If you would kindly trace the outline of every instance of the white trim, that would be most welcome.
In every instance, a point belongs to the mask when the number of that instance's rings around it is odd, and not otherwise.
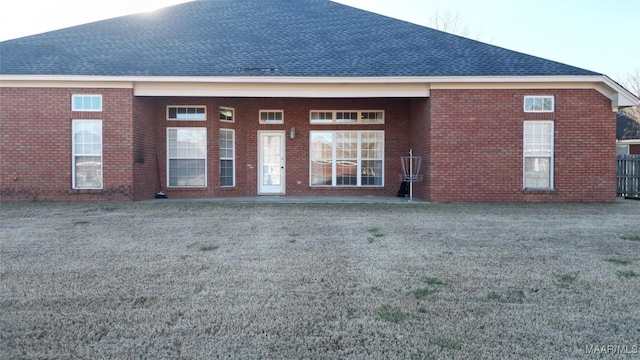
[[[103,110],[103,98],[102,94],[98,94],[94,93],[86,94],[85,93],[81,94],[75,94],[75,93],[71,95],[71,111],[78,112],[102,112]],[[99,98],[100,100],[100,105],[99,109],[80,109],[74,108],[75,101],[74,101],[76,97],[85,98],[85,97],[92,98]]]
[[[219,121],[229,123],[234,123],[235,121],[235,114],[236,116],[235,108],[220,106],[219,108],[218,119]],[[223,110],[228,110],[232,111],[232,120],[224,120],[220,119],[220,111]]]
[[[546,190],[550,191],[554,190],[554,177],[555,155],[555,120],[527,120],[523,121],[522,128],[523,150],[522,156],[523,160],[522,165],[522,186],[524,190]],[[526,167],[525,163],[527,158],[539,158],[545,156],[527,156],[525,151],[526,141],[525,124],[551,124],[550,136],[551,134],[551,144],[550,142],[551,149],[551,153],[549,157],[549,188],[527,188],[525,183],[526,181]]]
[[[524,96],[523,105],[523,111],[526,113],[553,113],[555,110],[555,96],[551,95],[526,95]],[[551,99],[551,108],[549,109],[543,109],[539,110],[533,109],[527,109],[527,100],[532,99],[535,104],[535,99],[542,99],[544,102],[544,98]]]
[[[385,124],[385,110],[309,110],[309,124],[316,125],[378,125]],[[362,116],[363,113],[381,113],[382,117],[380,122],[369,122],[363,121]],[[343,121],[341,122],[337,120],[337,113],[357,113],[357,117],[354,122],[349,122]],[[312,113],[331,113],[332,117],[330,121],[313,121],[312,116],[311,118]]]
[[[72,161],[71,165],[72,169],[72,189],[77,190],[100,190],[104,189],[104,177],[103,173],[104,163],[104,146],[103,133],[104,135],[103,122],[101,119],[72,119],[71,134],[72,148],[71,153]],[[100,126],[100,154],[82,154],[76,155],[75,126],[78,123],[98,123]],[[100,168],[98,171],[100,175],[100,187],[95,187],[91,188],[87,187],[78,187],[76,180],[76,156],[100,156]]]
[[[616,140],[616,144],[619,145],[635,145],[640,144],[640,139],[627,139],[625,140]]]
[[[257,164],[257,195],[285,195],[286,193],[286,131],[277,130],[273,131],[267,130],[257,130],[257,157],[258,155]],[[264,159],[263,155],[264,149],[262,142],[262,136],[266,134],[278,134],[281,138],[281,178],[280,191],[264,191],[265,189],[262,184],[264,173]]]
[[[219,169],[219,186],[222,188],[232,188],[236,186],[236,148],[235,131],[234,129],[220,128],[218,133],[219,155],[219,161],[218,165]],[[221,167],[219,162],[223,160],[230,160],[233,162],[232,173],[232,185],[221,185],[221,175],[220,173]],[[231,132],[232,144],[232,151],[233,155],[231,158],[227,157],[223,157],[219,154],[221,154],[221,149],[220,147],[222,143],[222,139],[221,134],[223,131],[227,132]]]
[[[0,75],[0,87],[55,87],[134,88],[134,96],[227,96],[250,97],[333,97],[430,97],[430,89],[490,88],[501,89],[551,89],[582,88],[595,89],[612,100],[612,110],[616,111],[620,107],[634,106],[640,104],[640,99],[605,75],[537,76],[441,76],[341,77],[301,77],[285,76],[281,77],[267,76],[263,77],[247,76],[236,77],[230,76],[102,76],[80,75]]]
[[[177,189],[181,188],[188,189],[202,189],[208,187],[208,134],[207,127],[166,127],[166,139],[165,143],[166,149],[166,184],[167,188],[172,188]],[[171,157],[170,155],[169,132],[172,130],[199,130],[204,131],[205,136],[204,153],[204,157],[195,157],[187,158]],[[204,185],[195,185],[191,186],[187,185],[170,185],[170,161],[175,159],[176,160],[187,159],[191,159],[204,160]]]
[[[206,121],[207,119],[207,106],[205,105],[167,105],[166,108],[166,120],[169,121]],[[176,118],[172,118],[171,119],[169,109],[172,108],[180,109],[181,108],[188,109],[190,108],[197,109],[201,108],[204,109],[204,118],[181,118],[177,117],[177,109],[176,112]]]
[[[384,187],[385,181],[385,130],[310,130],[309,135],[309,187],[342,188],[377,188]],[[343,159],[347,161],[354,160],[356,163],[356,185],[351,185],[337,184],[338,160],[338,151],[336,137],[336,133],[353,133],[357,134],[357,142],[356,146],[357,152],[356,158]],[[324,134],[332,134],[331,155],[331,185],[314,185],[313,182],[313,133]],[[381,143],[382,149],[381,148],[382,158],[365,158],[362,154],[362,133],[374,133],[382,135]],[[372,185],[362,184],[362,161],[380,161],[382,172],[380,185]]]
[[[259,112],[258,121],[259,119],[259,124],[284,124],[284,110],[268,109],[260,109]],[[262,118],[262,114],[264,113],[280,113],[281,115],[281,120],[275,121],[263,121]]]

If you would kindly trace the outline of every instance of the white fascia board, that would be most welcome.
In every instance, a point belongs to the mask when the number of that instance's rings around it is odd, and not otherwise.
[[[616,140],[616,144],[619,145],[633,145],[640,144],[640,139],[627,139],[625,140]]]
[[[234,97],[276,97],[325,98],[404,97],[430,97],[429,85],[425,83],[390,83],[386,84],[374,83],[316,83],[312,84],[304,83],[218,83],[140,83],[135,84],[134,95],[139,96],[207,96],[223,97],[227,96]]]
[[[615,112],[620,107],[634,106],[640,104],[640,100],[623,87],[604,75],[568,76],[447,76],[440,77],[426,76],[366,77],[333,77],[247,76],[234,77],[229,76],[113,76],[62,75],[0,75],[0,87],[105,87],[134,88],[134,95],[157,96],[230,96],[263,97],[267,96],[322,97],[425,97],[430,95],[430,90],[441,89],[474,89],[579,88],[593,88],[612,100],[612,108]]]

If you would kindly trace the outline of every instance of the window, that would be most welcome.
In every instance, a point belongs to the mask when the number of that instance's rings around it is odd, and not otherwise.
[[[202,121],[206,120],[206,106],[167,106],[167,120],[187,120]]]
[[[629,155],[629,145],[617,145],[616,148],[616,155]]]
[[[523,156],[524,154],[523,165],[524,170],[523,183],[524,189],[553,189],[554,131],[554,125],[553,121],[525,121],[524,123]]]
[[[524,96],[524,112],[554,112],[554,96]]]
[[[279,110],[260,110],[259,114],[260,118],[259,122],[262,124],[282,124],[284,123],[283,116],[283,111]]]
[[[383,186],[384,131],[311,131],[310,136],[310,185],[315,186]]]
[[[72,120],[72,173],[72,187],[75,189],[103,189],[102,168],[102,120]]]
[[[234,117],[234,109],[232,108],[220,107],[219,112],[219,117],[220,121],[227,122],[234,122],[235,118]]]
[[[72,95],[72,111],[93,111],[95,112],[102,111],[102,95]]]
[[[167,128],[167,135],[168,165],[168,170],[167,174],[169,187],[206,187],[206,128]]]
[[[384,124],[384,111],[376,110],[360,111],[351,110],[347,111],[310,111],[310,123],[313,124]]]
[[[234,174],[235,170],[234,163],[234,130],[220,129],[220,136],[219,144],[220,150],[220,186],[225,187],[231,187],[235,186],[235,178]]]

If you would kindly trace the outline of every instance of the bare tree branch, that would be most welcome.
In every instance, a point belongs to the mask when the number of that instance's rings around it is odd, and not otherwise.
[[[621,83],[625,88],[633,93],[640,98],[640,68],[636,68],[629,73],[626,79],[622,80]]]
[[[457,12],[453,12],[449,10],[441,11],[439,10],[431,16],[430,25],[432,28],[453,34],[481,41],[482,35],[482,31],[478,31],[474,37],[470,36],[469,25],[463,20],[462,20]],[[491,40],[487,42],[491,43]]]

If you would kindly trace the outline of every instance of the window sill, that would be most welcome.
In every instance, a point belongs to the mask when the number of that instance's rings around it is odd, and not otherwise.
[[[554,189],[523,189],[523,193],[525,194],[538,195],[554,195],[556,194],[556,190]]]

